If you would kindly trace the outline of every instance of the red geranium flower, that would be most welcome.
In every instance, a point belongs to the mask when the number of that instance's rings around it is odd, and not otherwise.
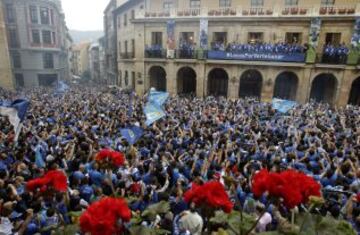
[[[46,190],[48,186],[51,186],[56,190],[60,192],[66,192],[67,188],[67,178],[65,174],[61,171],[57,170],[53,170],[48,172],[42,177],[28,181],[26,187],[29,191],[33,191],[37,189],[37,188],[41,188],[43,190],[42,191]]]
[[[255,196],[260,197],[263,193],[268,192],[270,196],[275,197],[281,197],[284,201],[284,205],[288,208],[293,208],[299,204],[308,202],[310,196],[321,196],[320,189],[321,189],[320,184],[313,179],[314,178],[309,177],[302,173],[293,170],[289,170],[278,173],[270,173],[266,170],[262,170],[254,176],[252,183],[252,190]]]
[[[118,224],[119,219],[125,222],[130,221],[131,217],[131,212],[127,205],[126,200],[119,198],[106,197],[90,205],[86,211],[82,214],[79,221],[80,225],[81,231],[85,233],[89,233],[92,235],[110,235],[117,234],[121,233],[122,229]]]
[[[184,200],[189,203],[190,202],[194,202],[198,206],[204,204],[207,206],[214,208],[221,208],[225,213],[230,213],[233,207],[233,203],[230,200],[226,192],[224,186],[220,182],[214,181],[210,181],[201,186],[193,184],[191,189],[184,193]]]
[[[123,154],[123,153],[118,152],[107,149],[102,149],[96,156],[96,161],[100,162],[102,163],[107,161],[111,164],[116,167],[118,167],[122,166],[125,162],[125,158]]]

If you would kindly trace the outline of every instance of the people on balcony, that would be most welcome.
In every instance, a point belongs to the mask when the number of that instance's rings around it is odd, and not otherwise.
[[[347,46],[346,48],[345,42],[339,45],[329,44],[331,43],[324,45],[322,61],[324,63],[345,64],[347,59],[347,54],[348,56],[349,50]]]
[[[162,54],[163,50],[163,49],[161,45],[157,44],[154,44],[150,46],[146,45],[145,48],[145,53],[147,58],[161,58],[163,53]]]
[[[305,47],[297,43],[289,44],[291,43],[286,43],[282,42],[273,44],[271,43],[246,43],[248,44],[235,43],[237,42],[229,43],[226,47],[224,43],[215,42],[211,44],[213,50],[233,52],[234,53],[270,53],[283,54],[304,53],[305,51]]]
[[[184,40],[180,40],[179,47],[179,54],[178,54],[180,58],[194,58],[195,44],[191,41]]]

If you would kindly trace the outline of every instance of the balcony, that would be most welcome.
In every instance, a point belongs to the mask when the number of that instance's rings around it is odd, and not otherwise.
[[[200,18],[205,17],[211,18],[216,17],[222,17],[226,18],[237,17],[303,17],[332,16],[352,16],[360,13],[360,4],[354,5],[326,6],[316,7],[312,6],[288,7],[255,7],[245,8],[241,7],[225,8],[218,8],[214,9],[208,8],[176,9],[164,10],[157,11],[147,10],[139,11],[136,16],[136,19],[153,18],[192,18],[196,17]]]
[[[165,59],[167,55],[167,50],[162,48],[150,47],[151,48],[146,48],[145,51],[145,58],[150,58]]]
[[[196,59],[196,54],[194,49],[190,49],[190,48],[188,49],[177,49],[175,52],[175,58],[178,59]]]
[[[135,53],[133,52],[127,52],[123,53],[120,53],[120,58],[123,59],[134,59],[135,57]]]

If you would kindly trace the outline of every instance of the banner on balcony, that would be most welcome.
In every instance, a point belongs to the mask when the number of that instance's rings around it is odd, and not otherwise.
[[[360,45],[360,17],[357,17],[355,21],[354,31],[352,37],[351,42],[354,47],[356,47]]]
[[[305,54],[303,53],[281,54],[265,53],[267,52],[261,53],[237,53],[222,51],[209,51],[208,54],[208,59],[214,59],[231,60],[235,60],[256,61],[268,61],[289,62],[304,62],[305,60]]]
[[[311,24],[309,37],[309,41],[310,45],[314,47],[314,48],[317,47],[320,33],[321,27],[321,18],[317,17],[318,18],[312,18],[311,20]]]
[[[200,19],[200,48],[204,50],[207,50],[208,44],[208,20],[206,19]]]
[[[175,20],[168,20],[167,23],[167,49],[170,50],[174,50],[176,46],[175,43]]]

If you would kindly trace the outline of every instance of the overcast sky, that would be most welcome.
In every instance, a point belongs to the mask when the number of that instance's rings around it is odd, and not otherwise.
[[[66,22],[69,29],[76,30],[103,30],[103,12],[106,6],[111,0],[62,0],[62,6],[65,13]]]

